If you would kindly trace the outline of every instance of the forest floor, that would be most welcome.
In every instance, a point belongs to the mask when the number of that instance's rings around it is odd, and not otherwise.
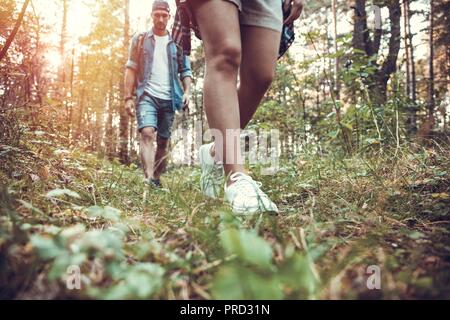
[[[433,143],[426,147],[410,144],[394,149],[387,148],[347,157],[337,157],[332,154],[304,153],[289,161],[282,161],[280,170],[275,176],[261,176],[257,167],[250,167],[251,172],[281,209],[279,216],[234,217],[222,200],[204,199],[199,189],[199,167],[171,167],[163,177],[164,189],[156,190],[144,185],[141,170],[134,165],[123,166],[76,148],[67,148],[68,142],[62,137],[38,127],[31,129],[25,127],[20,141],[12,145],[0,144],[0,297],[20,299],[86,298],[103,299],[217,299],[381,299],[450,298],[450,149],[448,144]],[[81,289],[77,289],[79,272]]]

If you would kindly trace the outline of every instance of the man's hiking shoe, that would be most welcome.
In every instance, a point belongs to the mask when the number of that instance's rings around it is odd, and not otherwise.
[[[229,187],[225,185],[225,199],[231,206],[234,214],[241,215],[248,215],[265,212],[272,213],[277,213],[279,212],[277,207],[264,192],[260,189],[261,183],[253,180],[250,176],[240,172],[235,172],[230,177],[232,183]]]
[[[156,179],[150,178],[151,179],[146,179],[146,183],[150,186],[156,188],[162,188],[162,185],[160,179]]]
[[[224,173],[222,164],[217,164],[212,156],[211,157],[210,151],[215,142],[213,142],[208,144],[201,146],[199,150],[199,160],[201,169],[200,186],[202,193],[207,196],[213,198],[218,198],[222,189],[223,182],[224,178]]]

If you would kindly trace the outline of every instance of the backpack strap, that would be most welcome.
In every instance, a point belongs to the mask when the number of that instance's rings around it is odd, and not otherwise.
[[[143,43],[145,38],[146,32],[143,32],[138,35],[137,56],[138,56],[138,70],[140,70],[140,64],[142,60],[143,50]]]

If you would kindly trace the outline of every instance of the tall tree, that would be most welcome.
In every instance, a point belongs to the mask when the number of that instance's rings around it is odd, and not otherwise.
[[[18,18],[15,24],[14,28],[6,41],[4,46],[0,52],[0,61],[5,57],[7,52],[13,41],[19,29],[24,17],[27,8],[30,1],[31,0],[25,0]]]
[[[428,115],[430,123],[433,127],[434,124],[434,110],[435,106],[434,87],[434,80],[435,82],[434,75],[434,0],[430,0],[429,23],[429,72],[428,95]]]
[[[388,53],[383,62],[379,62],[377,59],[379,55],[381,41],[383,33],[381,19],[377,19],[372,38],[368,26],[366,8],[366,0],[354,0],[353,7],[355,11],[355,15],[353,33],[353,46],[357,51],[358,55],[362,54],[366,61],[374,59],[375,72],[369,77],[368,82],[371,101],[376,105],[381,105],[385,103],[387,98],[387,84],[391,76],[397,69],[397,61],[401,40],[401,30],[400,26],[401,8],[399,0],[387,0],[375,2],[377,10],[382,7],[387,7],[389,11],[390,31],[390,37],[388,43]]]
[[[413,38],[410,21],[411,19],[410,0],[403,0],[403,8],[404,34],[406,69],[406,94],[409,100],[409,105],[407,111],[407,124],[406,122],[407,131],[410,136],[414,135],[417,131],[416,101],[417,100],[416,93],[416,73],[414,53]]]
[[[438,116],[439,123],[442,124],[442,129],[446,130],[448,121],[447,120],[448,116],[447,113],[448,100],[450,96],[450,20],[449,16],[450,8],[450,1],[446,0],[434,0],[434,6],[433,10],[434,14],[434,37],[433,41],[434,51],[434,75],[435,79],[434,84],[434,93],[436,109],[435,112],[435,116]],[[436,112],[439,111],[439,116]]]
[[[413,40],[413,36],[414,36],[411,29],[411,17],[412,15],[410,7],[410,0],[403,0],[406,5],[406,17],[407,29],[408,41],[410,61],[411,73],[411,98],[414,104],[417,100],[417,82],[416,73],[415,58]]]
[[[336,99],[339,100],[340,98],[340,84],[339,77],[340,63],[340,59],[338,55],[338,36],[337,27],[338,23],[337,18],[337,0],[332,0],[332,7],[333,25],[333,29],[334,51],[335,56],[334,75],[334,87]]]
[[[407,13],[408,15],[407,4],[408,0],[403,0],[403,19],[404,29],[403,27],[404,33],[403,39],[404,41],[405,60],[406,82],[405,89],[407,97],[410,98],[411,96],[411,75],[410,54],[409,40],[408,33],[408,20]]]
[[[67,35],[67,24],[68,8],[68,4],[67,0],[62,0],[62,10],[63,8],[62,16],[61,27],[59,52],[61,61],[59,73],[60,81],[61,82],[63,90],[65,87],[65,76],[66,78],[65,71],[65,50]]]
[[[94,15],[97,18],[92,26],[90,34],[80,39],[80,53],[81,57],[77,74],[77,87],[75,91],[85,99],[79,99],[79,109],[83,111],[82,117],[78,119],[82,130],[78,132],[89,137],[89,143],[90,147],[100,151],[104,151],[111,147],[111,153],[118,154],[112,142],[117,131],[117,103],[119,96],[120,71],[122,67],[122,57],[123,45],[122,41],[123,31],[123,23],[120,18],[120,14],[123,10],[122,5],[122,0],[103,0],[92,3]],[[110,122],[113,126],[108,127]]]
[[[129,150],[128,146],[129,129],[129,118],[123,105],[120,107],[119,142],[119,157],[121,162],[125,164],[129,163]],[[124,0],[124,25],[123,48],[122,52],[123,56],[122,61],[122,66],[126,65],[125,64],[126,56],[126,48],[128,48],[130,40],[130,19],[129,12],[130,4],[129,0]],[[124,100],[124,85],[121,81],[120,88],[120,101],[123,102]],[[122,80],[124,77],[125,71],[123,66],[122,69]]]

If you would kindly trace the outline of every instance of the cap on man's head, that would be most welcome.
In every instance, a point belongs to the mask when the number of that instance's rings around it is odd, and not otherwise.
[[[157,10],[162,10],[167,12],[170,13],[170,7],[167,1],[161,0],[155,0],[152,7],[152,12],[156,11]]]

